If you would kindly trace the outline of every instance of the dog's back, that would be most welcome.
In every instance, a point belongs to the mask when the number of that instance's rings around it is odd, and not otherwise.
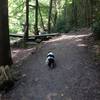
[[[54,53],[50,52],[49,52],[47,56],[47,60],[46,60],[48,65],[50,68],[54,68],[55,66],[55,58]]]

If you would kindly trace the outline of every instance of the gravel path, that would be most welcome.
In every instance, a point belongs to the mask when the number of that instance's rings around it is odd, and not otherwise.
[[[29,57],[27,61],[23,64],[22,68],[23,76],[24,76],[15,89],[12,90],[7,98],[7,100],[100,100],[100,79],[99,81],[100,76],[100,72],[96,70],[96,67],[92,60],[89,52],[88,51],[86,44],[84,44],[83,39],[87,34],[81,32],[75,34],[73,33],[65,35],[60,36],[56,38],[50,40],[44,43],[40,50],[39,50],[34,54]],[[45,63],[46,56],[48,52],[49,51],[53,51],[55,53],[56,59],[56,61],[57,67],[51,71]]]

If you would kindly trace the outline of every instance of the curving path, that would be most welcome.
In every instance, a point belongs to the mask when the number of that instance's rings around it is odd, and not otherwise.
[[[99,73],[96,69],[96,67],[92,60],[90,53],[88,51],[87,46],[88,45],[84,44],[83,38],[87,36],[89,34],[84,31],[84,32],[79,31],[81,32],[71,33],[69,33],[65,35],[64,34],[56,38],[54,38],[44,43],[42,47],[34,54],[30,56],[27,60],[22,66],[22,70],[24,77],[16,88],[11,91],[7,97],[7,100],[100,100],[100,71]],[[56,58],[56,62],[57,66],[55,69],[51,70],[45,65],[45,61],[48,51],[53,51],[55,54]]]

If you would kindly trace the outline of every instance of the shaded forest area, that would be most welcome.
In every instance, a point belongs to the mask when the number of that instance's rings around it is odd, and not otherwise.
[[[45,0],[40,0],[26,1],[22,0],[18,1],[9,0],[9,17],[10,33],[22,32],[22,30],[25,31],[23,27],[24,26],[27,24],[29,24],[29,33],[32,34],[32,33],[35,34],[37,30],[44,31],[44,30],[48,30],[49,32],[50,28],[52,32],[67,32],[71,29],[74,28],[89,27],[95,22],[98,20],[99,20],[99,0],[94,1],[92,0],[56,0],[49,0],[49,2]]]
[[[14,81],[13,80],[11,69],[12,69],[11,64],[12,66],[13,62],[11,55],[11,50],[10,45],[11,41],[16,39],[17,41],[20,37],[22,44],[21,42],[22,47],[26,47],[27,41],[30,41],[35,42],[33,41],[41,42],[42,40],[46,40],[52,37],[58,35],[52,33],[67,33],[72,30],[76,31],[81,28],[85,27],[90,28],[93,32],[94,33],[93,36],[95,39],[95,40],[99,40],[100,38],[100,1],[98,0],[48,0],[2,0],[0,4],[0,81],[1,87],[0,85],[0,90],[4,90],[3,89],[7,90],[7,86],[5,88],[5,85],[7,85],[12,86]],[[96,42],[99,44],[100,44],[100,42]],[[100,47],[95,46],[98,48],[100,48]],[[15,44],[17,43],[16,41]]]

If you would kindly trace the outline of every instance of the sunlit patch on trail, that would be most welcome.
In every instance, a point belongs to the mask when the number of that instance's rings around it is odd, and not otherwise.
[[[17,63],[18,62],[21,60],[22,60],[28,57],[31,53],[35,51],[36,48],[21,49],[16,48],[11,51],[11,52],[13,60],[13,62]],[[19,58],[20,58],[20,59],[19,60]]]
[[[87,45],[85,44],[79,44],[76,46],[83,47],[87,47]]]
[[[28,52],[32,51],[33,48],[28,48],[30,49],[16,49],[12,51],[12,55],[13,53],[12,57],[16,56],[18,53],[22,51],[22,52],[25,51],[23,52]]]
[[[78,42],[82,41],[82,39],[77,39],[74,41]]]
[[[64,40],[77,39],[79,39],[75,41],[80,41],[82,40],[78,38],[81,38],[86,37],[91,35],[93,33],[88,33],[90,34],[85,34],[79,35],[75,34],[77,35],[70,34],[72,35],[63,35],[57,38],[54,38],[46,42],[55,42]]]

